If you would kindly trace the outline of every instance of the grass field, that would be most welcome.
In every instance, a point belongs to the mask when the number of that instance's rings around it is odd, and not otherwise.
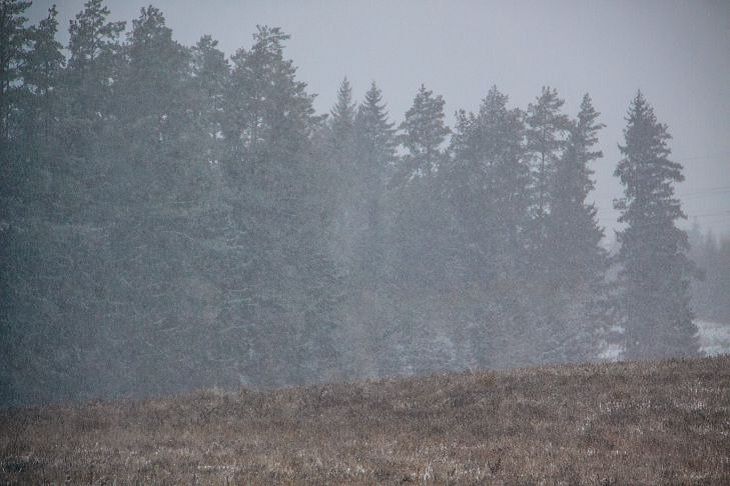
[[[98,402],[77,406],[55,406],[0,411],[0,483],[143,484],[261,484],[282,483],[349,484],[353,483],[520,484],[730,484],[730,356],[694,360],[555,367],[319,386],[266,392],[227,393],[212,391],[148,401]]]

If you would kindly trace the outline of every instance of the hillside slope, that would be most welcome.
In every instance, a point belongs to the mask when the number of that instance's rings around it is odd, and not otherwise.
[[[153,483],[157,484],[384,483],[418,482],[453,483],[531,483],[541,479],[551,483],[617,484],[730,483],[730,356],[694,360],[555,367],[320,386],[264,392],[243,391],[234,394],[212,391],[151,401],[100,403],[0,411],[0,483]]]

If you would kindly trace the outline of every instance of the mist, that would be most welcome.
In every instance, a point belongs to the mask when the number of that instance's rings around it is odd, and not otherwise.
[[[52,2],[4,2],[3,32],[1,240],[0,406],[158,396],[200,389],[263,389],[388,377],[576,363],[692,357],[727,353],[730,345],[730,62],[730,7],[724,2],[271,2],[113,1],[68,0],[49,11]]]

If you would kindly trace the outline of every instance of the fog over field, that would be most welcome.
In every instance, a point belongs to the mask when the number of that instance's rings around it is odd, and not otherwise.
[[[40,1],[0,0],[0,407],[97,399],[146,398],[203,389],[265,389],[379,378],[589,362],[701,357],[728,353],[730,315],[730,4],[723,1],[578,2],[366,1],[281,2],[92,0]]]

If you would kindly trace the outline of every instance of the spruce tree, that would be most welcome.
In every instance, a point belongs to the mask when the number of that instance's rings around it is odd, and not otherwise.
[[[697,354],[698,348],[690,303],[689,289],[694,267],[687,257],[688,243],[687,233],[676,226],[676,221],[685,217],[679,200],[674,196],[674,185],[684,179],[681,164],[670,160],[669,135],[666,125],[658,122],[653,109],[639,91],[628,109],[627,124],[624,133],[625,143],[619,147],[624,158],[618,163],[615,174],[624,186],[624,196],[615,202],[615,208],[622,212],[618,221],[627,225],[617,236],[621,245],[617,260],[621,268],[619,275],[620,287],[619,303],[624,319],[626,343],[625,356],[631,359],[653,359],[669,356],[691,356]]]
[[[382,92],[373,82],[358,110],[355,120],[358,156],[358,171],[368,188],[376,192],[383,188],[394,168],[396,142],[394,124],[388,120],[388,112],[382,98]]]
[[[353,136],[355,115],[357,111],[356,106],[352,99],[352,90],[351,85],[346,76],[342,81],[337,94],[337,100],[335,105],[330,112],[331,116],[329,123],[329,127],[331,132],[331,142],[336,148],[340,149],[346,146],[351,141]]]
[[[593,108],[590,97],[586,94],[583,98],[577,118],[571,122],[563,153],[555,162],[555,168],[549,185],[550,189],[551,212],[546,217],[546,234],[547,240],[543,246],[543,265],[547,270],[542,278],[552,291],[540,313],[544,317],[549,317],[548,323],[549,333],[544,340],[545,350],[542,359],[549,362],[584,361],[593,358],[596,353],[595,347],[601,320],[602,299],[605,293],[604,274],[608,258],[599,243],[604,233],[597,223],[595,205],[587,202],[587,198],[594,185],[590,163],[602,157],[602,153],[593,148],[598,141],[597,133],[604,125],[597,122],[599,113]]]
[[[602,275],[605,265],[605,252],[599,245],[603,232],[596,220],[596,208],[594,204],[588,203],[587,198],[595,185],[592,179],[593,171],[589,164],[602,157],[602,152],[593,148],[598,141],[597,132],[606,125],[596,121],[600,114],[593,107],[589,95],[585,94],[581,103],[577,119],[571,122],[564,152],[555,162],[555,169],[550,186],[551,213],[549,217],[549,245],[550,253],[545,257],[553,260],[552,268],[556,276],[560,273],[557,284],[569,287],[602,279]]]
[[[394,124],[388,120],[388,114],[379,88],[373,82],[358,110],[355,120],[355,131],[356,163],[354,172],[358,187],[356,191],[360,199],[359,215],[354,216],[362,222],[363,232],[358,236],[356,273],[375,287],[384,270],[385,254],[385,241],[388,225],[388,219],[384,204],[386,185],[394,170],[396,158],[396,142]]]
[[[329,118],[319,138],[320,154],[323,163],[322,180],[318,191],[326,198],[329,210],[327,215],[330,247],[333,256],[343,269],[351,269],[353,264],[356,236],[358,232],[357,219],[352,216],[356,214],[360,202],[357,196],[358,180],[355,173],[356,167],[355,130],[354,126],[357,107],[352,98],[352,87],[345,77],[338,88],[336,104],[331,109]]]

